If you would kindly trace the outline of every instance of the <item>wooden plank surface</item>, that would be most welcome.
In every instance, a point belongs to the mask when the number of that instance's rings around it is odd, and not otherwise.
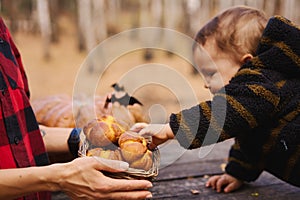
[[[216,160],[211,160],[203,162],[202,161],[198,161],[182,163],[175,163],[165,168],[160,170],[158,175],[155,180],[160,181],[165,180],[169,180],[185,178],[192,177],[199,177],[207,175],[219,174],[222,173],[222,169],[221,165],[225,164],[224,160],[218,160],[220,159]]]
[[[268,173],[264,172],[261,175],[256,181],[245,185],[239,190],[235,192],[227,194],[222,193],[218,193],[210,188],[206,188],[205,185],[208,176],[223,173],[221,165],[225,163],[228,153],[229,148],[233,142],[231,141],[219,144],[214,147],[208,156],[201,158],[199,156],[199,150],[186,151],[179,159],[174,162],[170,162],[169,156],[178,153],[182,153],[176,143],[171,143],[166,149],[161,149],[162,159],[162,169],[159,170],[159,174],[153,182],[154,187],[151,190],[153,194],[153,199],[162,199],[183,200],[187,199],[212,200],[238,200],[242,199],[257,200],[296,200],[300,199],[300,188],[292,186],[280,180]],[[53,193],[53,200],[70,200],[63,192]],[[195,190],[199,192],[199,194],[192,194],[191,190]],[[171,163],[168,165],[164,164],[166,163]]]
[[[300,199],[300,188],[292,186],[278,179],[272,175],[266,172],[263,172],[259,179],[254,182],[246,184],[239,190],[235,192],[226,194],[222,193],[218,193],[210,188],[205,188],[205,182],[207,181],[208,175],[220,174],[222,171],[220,166],[223,162],[223,160],[212,160],[204,162],[202,161],[182,163],[175,163],[159,171],[159,175],[153,182],[154,187],[151,190],[153,194],[153,199],[176,200],[190,199],[209,200],[222,200],[226,199],[233,200],[247,199],[252,200],[295,200]],[[58,200],[63,200],[70,199],[63,193],[53,193],[53,199]],[[198,194],[193,194],[191,190],[198,191]]]
[[[222,160],[212,160],[208,162],[193,162],[174,164],[167,167],[161,170],[159,175],[154,182],[154,186],[151,190],[153,194],[153,199],[201,199],[217,200],[220,199],[230,199],[234,200],[243,199],[256,199],[289,200],[289,199],[293,200],[300,199],[300,188],[292,186],[278,179],[269,173],[265,172],[254,182],[245,185],[239,190],[235,192],[227,194],[222,193],[218,193],[210,188],[205,188],[205,183],[207,180],[207,175],[223,173],[219,165],[222,164]],[[197,194],[192,194],[192,190],[200,192]]]

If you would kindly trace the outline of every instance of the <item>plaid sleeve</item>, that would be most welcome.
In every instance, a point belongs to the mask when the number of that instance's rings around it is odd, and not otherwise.
[[[21,60],[20,54],[12,40],[11,36],[2,19],[0,17],[0,101],[0,169],[19,168],[34,166],[40,166],[49,164],[48,156],[32,109],[29,102],[29,94],[28,85],[24,69]],[[51,193],[47,192],[40,192],[29,194],[25,197],[21,197],[17,199],[51,199]]]
[[[9,31],[7,31],[7,33],[9,37],[9,42],[11,46],[12,50],[14,54],[19,67],[21,73],[24,86],[24,89],[29,99],[30,96],[30,93],[29,88],[28,81],[24,68],[21,57],[21,55],[14,42],[12,39]]]

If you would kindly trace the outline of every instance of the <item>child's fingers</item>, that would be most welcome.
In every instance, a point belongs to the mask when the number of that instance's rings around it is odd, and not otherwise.
[[[224,186],[228,185],[229,183],[229,182],[226,178],[225,176],[221,176],[217,181],[216,186],[216,190],[217,192],[221,192]]]
[[[234,182],[229,184],[224,188],[224,192],[227,193],[234,191],[236,188],[237,190],[237,187],[235,183]]]
[[[148,126],[148,124],[146,123],[137,123],[133,125],[130,129],[130,130],[135,132],[139,132],[144,128]]]
[[[147,126],[143,127],[139,132],[140,135],[145,137],[152,136],[159,134],[163,129],[164,126],[160,124],[152,124],[148,125],[147,123]],[[140,122],[140,126],[143,126],[142,122],[141,124]]]
[[[220,177],[221,176],[218,175],[210,177],[206,183],[206,187],[212,187],[214,190],[216,188],[216,184],[218,180]]]
[[[228,193],[236,190],[242,186],[242,182],[238,181],[233,181],[235,182],[232,182],[225,187],[224,190],[225,193]]]
[[[243,182],[236,179],[233,179],[229,177],[231,176],[227,177],[229,176],[225,174],[223,175],[218,175],[210,177],[206,183],[206,187],[211,187],[211,188],[216,190],[217,192],[221,192],[223,189],[225,193],[226,193],[234,191],[238,189],[242,186]]]

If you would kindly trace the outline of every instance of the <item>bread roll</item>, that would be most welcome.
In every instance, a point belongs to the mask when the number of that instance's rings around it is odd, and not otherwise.
[[[87,156],[95,156],[107,159],[114,160],[125,161],[121,154],[121,150],[120,149],[112,150],[105,150],[101,148],[94,148],[87,151]],[[129,163],[129,165],[131,168],[140,169],[147,171],[152,168],[153,162],[153,156],[151,151],[147,149],[146,153],[143,154],[142,157],[136,159]]]
[[[130,166],[131,168],[142,169],[146,171],[147,171],[152,168],[153,162],[153,155],[152,151],[148,150],[147,149],[146,153],[144,153],[142,157],[130,163]]]
[[[93,145],[103,147],[110,145],[112,143],[117,144],[119,139],[120,135],[125,132],[124,128],[123,128],[118,124],[117,124],[112,116],[106,116],[100,119],[95,119],[91,121],[85,126],[84,126],[83,130],[89,142]]]
[[[148,148],[147,147],[147,142],[145,138],[141,136],[134,132],[130,131],[127,131],[121,135],[118,142],[120,149],[121,147],[121,152],[124,159],[126,161],[130,163],[137,160],[143,156],[146,152]]]
[[[127,132],[122,133],[118,140],[119,147],[115,150],[105,150],[102,148],[96,148],[88,150],[87,156],[97,156],[108,159],[117,160],[122,160],[129,163],[130,168],[141,169],[147,171],[153,166],[153,155],[152,151],[148,150],[147,146],[147,142],[145,138],[139,135],[135,132],[129,131],[125,131]],[[114,139],[107,137],[103,138],[104,134],[110,135],[105,131],[100,129],[110,130],[109,125],[102,121],[96,121],[94,120],[91,124],[90,132],[86,132],[87,136],[92,138],[93,145],[99,146],[100,143],[103,144],[108,141],[112,141]]]
[[[114,160],[118,160],[122,161],[123,160],[119,149],[113,150],[104,150],[101,148],[96,148],[88,150],[87,155],[88,156],[95,156],[107,159]]]

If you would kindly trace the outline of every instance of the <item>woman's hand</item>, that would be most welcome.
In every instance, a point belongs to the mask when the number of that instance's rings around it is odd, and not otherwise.
[[[141,136],[146,137],[152,137],[152,143],[151,143],[149,148],[153,149],[154,148],[159,145],[165,142],[170,139],[173,139],[174,137],[173,133],[169,125],[170,124],[152,124],[140,123],[136,123],[136,124],[132,126],[131,130],[135,132],[138,132]]]
[[[232,192],[238,189],[243,185],[243,181],[240,180],[228,174],[225,174],[221,175],[216,175],[209,178],[206,184],[206,187],[210,187],[218,192],[221,192],[222,190],[226,193]]]
[[[152,183],[148,181],[144,180],[135,180],[115,179],[105,176],[101,171],[115,172],[126,171],[128,168],[128,163],[120,161],[110,160],[105,159],[96,157],[84,157],[82,158],[78,158],[69,163],[65,164],[57,164],[61,166],[59,166],[60,181],[57,189],[65,192],[69,196],[73,199],[143,199],[151,197],[151,193],[146,189],[152,187]],[[52,165],[54,167],[58,165]]]

